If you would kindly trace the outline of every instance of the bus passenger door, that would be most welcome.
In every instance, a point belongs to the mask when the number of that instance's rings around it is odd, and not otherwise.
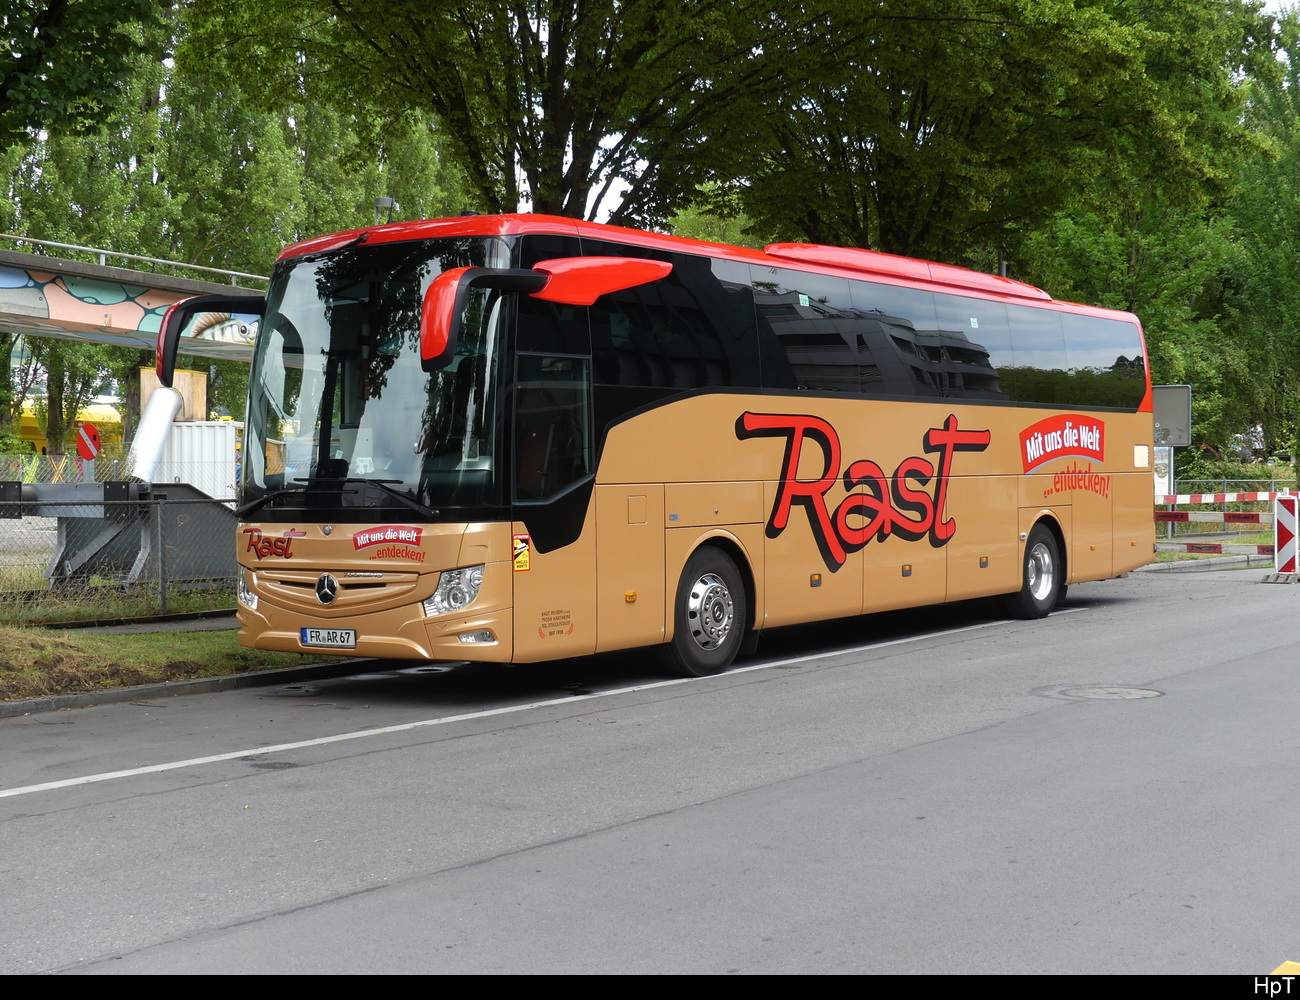
[[[570,544],[548,551],[538,551],[534,531],[536,524],[518,521],[512,524],[514,627],[514,662],[530,662],[590,654],[596,649],[595,564],[595,506],[589,506],[580,536]]]
[[[514,400],[512,485],[515,515],[512,530],[514,597],[514,660],[522,662],[590,654],[596,647],[596,611],[595,590],[596,534],[590,406],[590,363],[586,358],[522,354],[517,358]]]

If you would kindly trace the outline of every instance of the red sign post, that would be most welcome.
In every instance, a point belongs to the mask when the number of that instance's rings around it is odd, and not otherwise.
[[[77,430],[77,452],[80,458],[86,461],[91,461],[95,459],[100,449],[101,443],[100,433],[94,424],[87,422],[81,422]]]

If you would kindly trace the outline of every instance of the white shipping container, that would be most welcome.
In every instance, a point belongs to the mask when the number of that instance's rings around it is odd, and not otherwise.
[[[183,483],[191,485],[216,500],[228,501],[236,498],[238,457],[237,443],[242,424],[231,421],[198,421],[194,422],[176,422],[172,424],[153,478],[154,484]]]

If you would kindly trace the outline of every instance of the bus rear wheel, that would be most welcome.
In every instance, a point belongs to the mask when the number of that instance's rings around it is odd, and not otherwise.
[[[722,672],[731,664],[741,647],[748,619],[747,598],[741,574],[731,559],[720,549],[705,545],[692,554],[684,569],[678,585],[674,605],[674,639],[660,648],[662,661],[672,672],[686,676],[708,676]]]
[[[1052,611],[1064,590],[1063,579],[1063,567],[1056,538],[1052,531],[1039,523],[1030,532],[1025,546],[1021,590],[1004,598],[1006,610],[1014,616],[1027,619],[1043,618]]]

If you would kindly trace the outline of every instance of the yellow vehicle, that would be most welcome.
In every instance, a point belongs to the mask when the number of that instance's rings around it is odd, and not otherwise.
[[[512,214],[390,225],[309,240],[282,252],[263,307],[239,306],[261,320],[251,373],[238,543],[240,642],[261,648],[415,658],[524,662],[657,644],[672,668],[695,676],[724,670],[761,628],[999,594],[1019,616],[1046,616],[1070,582],[1109,578],[1148,562],[1153,549],[1151,392],[1140,325],[1132,315],[1054,301],[1035,287],[963,269],[858,250],[796,244],[746,250],[556,218]],[[174,340],[221,300],[190,300],[165,322],[163,340]]]
[[[91,403],[77,413],[77,421],[93,423],[100,433],[100,440],[103,445],[120,445],[122,441],[122,426],[120,413],[113,405],[101,403]],[[30,399],[23,402],[19,431],[24,447],[37,454],[48,454],[48,442],[37,421],[34,404]],[[65,443],[65,452],[76,454],[75,442]]]

